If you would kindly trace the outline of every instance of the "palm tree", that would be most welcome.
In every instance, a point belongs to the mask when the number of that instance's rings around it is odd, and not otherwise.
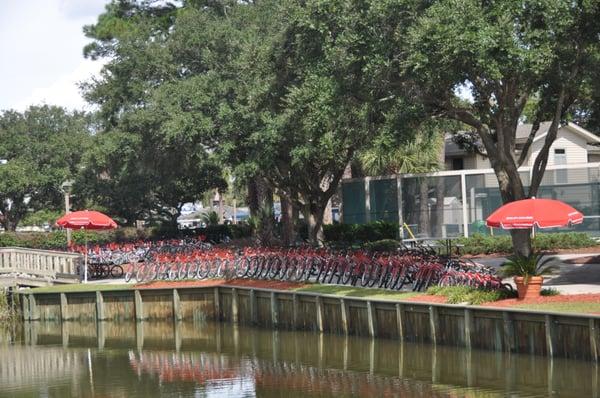
[[[437,131],[424,131],[416,134],[413,140],[402,144],[398,144],[388,136],[379,137],[370,148],[359,155],[359,159],[365,172],[369,175],[377,175],[415,173],[425,173],[439,170],[443,168],[444,158],[444,135]],[[428,203],[429,186],[426,178],[419,178],[418,185],[419,208],[417,212],[410,212],[418,223],[421,232],[431,236]],[[436,229],[433,234],[440,234],[441,228],[443,209],[444,191],[442,178],[438,178],[438,183],[436,187]]]

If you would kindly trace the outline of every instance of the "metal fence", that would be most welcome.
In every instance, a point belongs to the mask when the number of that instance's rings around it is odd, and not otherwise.
[[[343,180],[341,189],[342,201],[342,222],[359,224],[380,220],[399,222],[401,237],[409,237],[411,233],[418,237],[443,237],[468,236],[477,233],[487,234],[492,233],[485,225],[485,219],[502,204],[497,179],[492,169],[450,171],[422,174],[409,174],[375,177],[356,178]],[[552,229],[547,232],[570,230],[583,231],[600,237],[600,162],[582,165],[548,166],[538,192],[538,197],[557,199],[568,203],[583,213],[585,217],[583,224],[567,229]],[[529,184],[531,173],[531,167],[524,167],[519,170],[525,186]],[[501,234],[506,232],[495,229],[494,234]]]

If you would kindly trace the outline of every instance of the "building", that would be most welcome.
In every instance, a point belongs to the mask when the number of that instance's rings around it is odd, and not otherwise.
[[[600,162],[600,138],[592,133],[573,123],[568,123],[559,128],[555,142],[551,147],[547,166],[581,164]],[[448,135],[446,139],[445,156],[445,170],[485,169],[491,168],[489,161],[486,157],[473,151],[467,151],[459,146],[454,140],[452,135]],[[531,145],[523,166],[532,166],[544,143],[551,122],[542,122],[540,127]],[[518,126],[516,133],[516,155],[519,156],[529,136],[532,126],[531,124],[523,124]]]
[[[483,225],[487,216],[502,204],[496,176],[485,156],[461,149],[452,139],[448,138],[445,152],[446,170],[440,172],[342,179],[342,223],[362,223],[379,220],[399,222],[402,228],[401,233],[405,237],[408,229],[417,237],[431,237],[467,236],[475,232],[484,233],[489,232]],[[558,199],[570,204],[584,214],[584,224],[576,226],[576,230],[583,231],[600,236],[600,138],[575,124],[569,123],[559,129],[556,140],[551,147],[549,161],[538,192],[539,197]],[[533,163],[544,142],[550,123],[542,123],[523,165],[519,170],[524,186],[529,185]],[[532,125],[522,125],[518,127],[516,144],[518,156],[528,136]]]

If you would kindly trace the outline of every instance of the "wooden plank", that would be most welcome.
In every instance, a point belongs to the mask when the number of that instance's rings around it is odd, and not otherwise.
[[[376,318],[374,312],[373,304],[370,300],[367,303],[367,310],[368,324],[369,336],[372,337],[377,337],[377,331]]]
[[[257,304],[255,290],[251,289],[249,294],[250,306],[250,318],[251,322],[253,325],[257,324]]]
[[[396,313],[397,321],[398,335],[400,340],[402,341],[404,340],[405,332],[405,324],[404,326],[405,318],[405,314],[404,305],[399,303],[398,303],[394,306],[396,306]]]
[[[297,329],[298,325],[298,307],[299,303],[297,294],[293,292],[292,297],[292,328],[293,330]]]
[[[61,321],[65,321],[65,320],[69,319],[68,312],[68,307],[67,298],[65,293],[60,293],[60,317]]]
[[[349,335],[348,318],[348,309],[345,301],[342,297],[342,299],[340,299],[340,303],[342,330],[345,335]]]
[[[596,321],[593,319],[589,319],[589,325],[590,347],[590,352],[591,360],[595,362],[599,361],[598,360],[598,334],[596,326]]]
[[[220,300],[219,289],[220,288],[216,287],[214,289],[214,308],[215,320],[221,320]]]
[[[512,352],[514,349],[514,326],[512,318],[510,313],[506,311],[502,313],[503,319],[503,344],[505,352]]]
[[[135,313],[135,317],[137,321],[143,320],[144,316],[143,305],[141,294],[139,290],[134,290]]]

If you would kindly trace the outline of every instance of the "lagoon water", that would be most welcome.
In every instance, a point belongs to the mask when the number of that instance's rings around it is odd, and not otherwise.
[[[592,397],[598,395],[598,368],[594,363],[480,351],[393,341],[303,332],[275,331],[212,323],[134,322],[128,323],[30,322],[0,331],[0,397],[256,397],[502,397],[506,396],[523,397]]]

